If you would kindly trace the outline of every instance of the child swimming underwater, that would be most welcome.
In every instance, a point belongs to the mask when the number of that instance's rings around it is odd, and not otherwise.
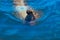
[[[34,20],[38,18],[38,14],[37,16],[38,13],[35,14],[35,10],[33,10],[30,6],[26,5],[25,5],[24,1],[26,0],[14,0],[15,8],[17,13],[15,13],[17,18],[18,18],[23,21],[24,25],[26,20],[27,23],[34,23]]]

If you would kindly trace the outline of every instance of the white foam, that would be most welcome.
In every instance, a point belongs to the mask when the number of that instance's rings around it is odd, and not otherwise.
[[[27,11],[28,7],[26,6],[16,6],[16,11],[20,12],[25,11]]]

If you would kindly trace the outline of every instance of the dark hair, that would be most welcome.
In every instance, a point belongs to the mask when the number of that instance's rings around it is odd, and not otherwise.
[[[28,9],[26,13],[29,15],[33,15],[33,12],[29,10]]]

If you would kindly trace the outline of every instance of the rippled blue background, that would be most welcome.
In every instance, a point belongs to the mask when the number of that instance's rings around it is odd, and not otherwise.
[[[34,26],[24,25],[20,23],[17,19],[13,17],[12,12],[14,11],[13,0],[0,0],[0,39],[3,40],[60,40],[60,1],[58,0],[28,0],[24,2],[27,2],[27,6],[28,5],[35,9],[36,10],[42,10],[43,12],[43,16],[39,19],[37,19],[41,22],[39,24]]]

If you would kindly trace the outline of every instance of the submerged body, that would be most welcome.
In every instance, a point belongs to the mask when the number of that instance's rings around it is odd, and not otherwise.
[[[26,6],[24,2],[24,0],[14,0],[15,6],[15,8],[17,12],[17,16],[16,17],[24,21],[23,22],[24,24],[26,20],[27,23],[35,23],[33,21],[38,18],[37,16],[39,15],[36,15],[34,11],[30,6]],[[29,11],[27,11],[28,9]],[[30,10],[31,10],[32,11],[30,11]],[[38,14],[38,13],[37,12],[37,14]]]

